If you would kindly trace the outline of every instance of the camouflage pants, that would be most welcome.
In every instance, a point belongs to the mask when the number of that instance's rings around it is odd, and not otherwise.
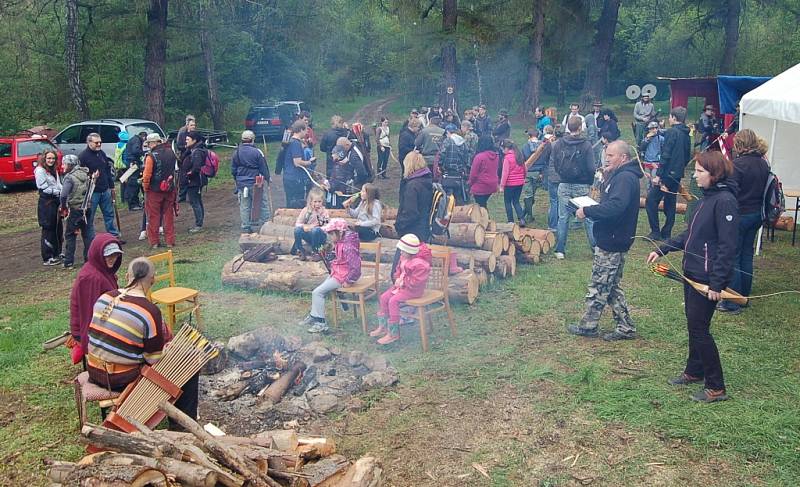
[[[591,279],[586,296],[586,311],[580,323],[580,328],[594,329],[598,327],[601,315],[606,305],[610,306],[616,323],[616,330],[622,333],[631,333],[636,331],[635,325],[631,319],[623,291],[619,285],[623,275],[625,252],[608,252],[596,247],[594,254]]]
[[[526,181],[525,185],[523,189],[523,199],[531,199],[535,201],[535,194],[537,189],[544,186],[546,183],[542,179],[542,172],[537,171],[526,173]]]

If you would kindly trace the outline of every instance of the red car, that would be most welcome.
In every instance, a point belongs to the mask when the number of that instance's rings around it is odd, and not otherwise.
[[[34,168],[39,154],[46,149],[53,149],[58,151],[58,168],[61,173],[61,163],[62,153],[47,137],[39,135],[18,135],[5,137],[0,136],[0,191],[6,191],[9,186],[31,183],[35,181]]]

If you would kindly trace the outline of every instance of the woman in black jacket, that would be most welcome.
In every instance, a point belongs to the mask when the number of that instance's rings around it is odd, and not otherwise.
[[[423,242],[428,242],[431,236],[429,223],[433,194],[433,179],[432,174],[420,152],[412,151],[406,157],[404,163],[404,177],[400,184],[399,195],[399,205],[395,225],[396,233],[401,236],[410,233],[414,234]]]
[[[733,281],[730,288],[745,296],[750,295],[752,289],[754,248],[756,236],[762,224],[762,213],[764,191],[771,167],[763,157],[768,151],[767,143],[750,129],[744,129],[736,134],[733,147],[736,157],[733,162],[734,170],[733,179],[737,182],[739,189],[737,197],[739,208],[739,229]],[[716,306],[719,311],[741,313],[741,306],[732,302],[725,301]]]
[[[609,109],[603,109],[601,112],[601,116],[603,120],[602,128],[600,130],[600,135],[603,140],[605,145],[616,140],[620,137],[620,132],[616,115]]]
[[[416,137],[421,129],[421,123],[417,118],[409,122],[405,123],[399,133],[398,140],[398,147],[399,161],[401,168],[401,175],[405,176],[405,171],[404,160],[409,153],[414,150]]]
[[[688,284],[684,283],[684,302],[689,338],[689,354],[684,372],[679,376],[669,380],[671,385],[684,385],[704,381],[705,388],[692,395],[692,399],[702,402],[713,402],[727,399],[719,353],[713,337],[710,333],[710,325],[720,293],[731,283],[739,221],[736,183],[732,180],[733,164],[719,152],[697,153],[694,177],[704,193],[686,231],[660,246],[658,251],[649,253],[647,262],[651,263],[673,250],[683,250],[683,272],[686,277],[709,286],[707,295],[702,294]]]
[[[207,184],[207,179],[201,172],[207,156],[207,150],[204,143],[205,139],[201,134],[195,131],[191,131],[186,134],[186,147],[182,153],[181,158],[181,184],[187,188],[187,195],[195,217],[195,226],[189,229],[189,233],[193,234],[202,231],[204,219],[204,209],[201,192],[204,185]]]

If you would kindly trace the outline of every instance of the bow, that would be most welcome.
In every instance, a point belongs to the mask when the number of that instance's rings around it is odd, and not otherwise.
[[[679,183],[679,187],[678,192],[673,192],[668,190],[667,187],[660,183],[660,190],[665,193],[670,194],[678,195],[683,197],[687,202],[698,198],[687,190],[683,185]],[[651,177],[645,169],[639,155],[638,147],[635,150],[635,155],[640,168],[647,178]],[[693,159],[688,162],[690,163],[695,159]]]

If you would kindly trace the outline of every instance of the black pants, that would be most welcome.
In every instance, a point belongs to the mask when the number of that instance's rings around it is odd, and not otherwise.
[[[305,183],[302,181],[296,181],[284,177],[283,182],[284,190],[286,198],[286,207],[289,208],[302,209],[305,205]]]
[[[710,326],[717,302],[708,299],[689,285],[684,283],[684,296],[689,342],[689,353],[685,370],[686,374],[696,377],[705,378],[705,388],[718,390],[725,389],[723,373],[718,350],[713,337],[710,332]]]
[[[88,237],[87,226],[83,210],[77,209],[70,209],[66,222],[65,237],[65,251],[64,264],[69,265],[74,264],[74,256],[76,248],[76,244],[77,234],[80,232],[83,244],[83,254],[84,264],[88,259],[88,250],[91,242]]]
[[[486,208],[487,208],[488,200],[491,196],[491,194],[486,194],[488,195],[473,195],[473,196],[475,200],[481,207]]]
[[[659,186],[653,185],[648,192],[646,199],[646,211],[651,232],[660,233],[663,239],[670,238],[675,219],[677,195],[661,191]],[[669,178],[665,178],[661,181],[671,193],[676,193],[679,188],[679,182]],[[659,222],[658,207],[663,198],[664,205],[665,221],[663,227],[659,228]]]
[[[522,220],[524,213],[522,206],[520,204],[520,196],[524,185],[518,186],[507,186],[504,190],[504,203],[508,222],[513,223],[514,221],[514,211],[516,211],[517,217],[518,220]]]
[[[469,199],[469,195],[468,195],[465,181],[463,177],[445,175],[442,179],[442,187],[449,196],[451,194],[455,197],[456,205],[464,205]]]
[[[378,172],[381,173],[383,178],[387,178],[386,171],[388,164],[391,148],[384,148],[379,145],[377,150],[378,154]]]
[[[355,226],[355,229],[359,237],[359,240],[363,242],[369,242],[373,241],[378,238],[378,234],[371,228],[360,226]]]
[[[202,186],[195,187],[189,187],[187,191],[188,199],[193,211],[195,219],[195,227],[202,227],[204,220],[204,209],[201,192],[202,190]]]
[[[58,213],[59,202],[58,197],[40,193],[38,202],[37,213],[38,223],[41,228],[40,248],[42,260],[45,262],[52,258],[58,258],[61,254],[63,235],[63,224]]]

